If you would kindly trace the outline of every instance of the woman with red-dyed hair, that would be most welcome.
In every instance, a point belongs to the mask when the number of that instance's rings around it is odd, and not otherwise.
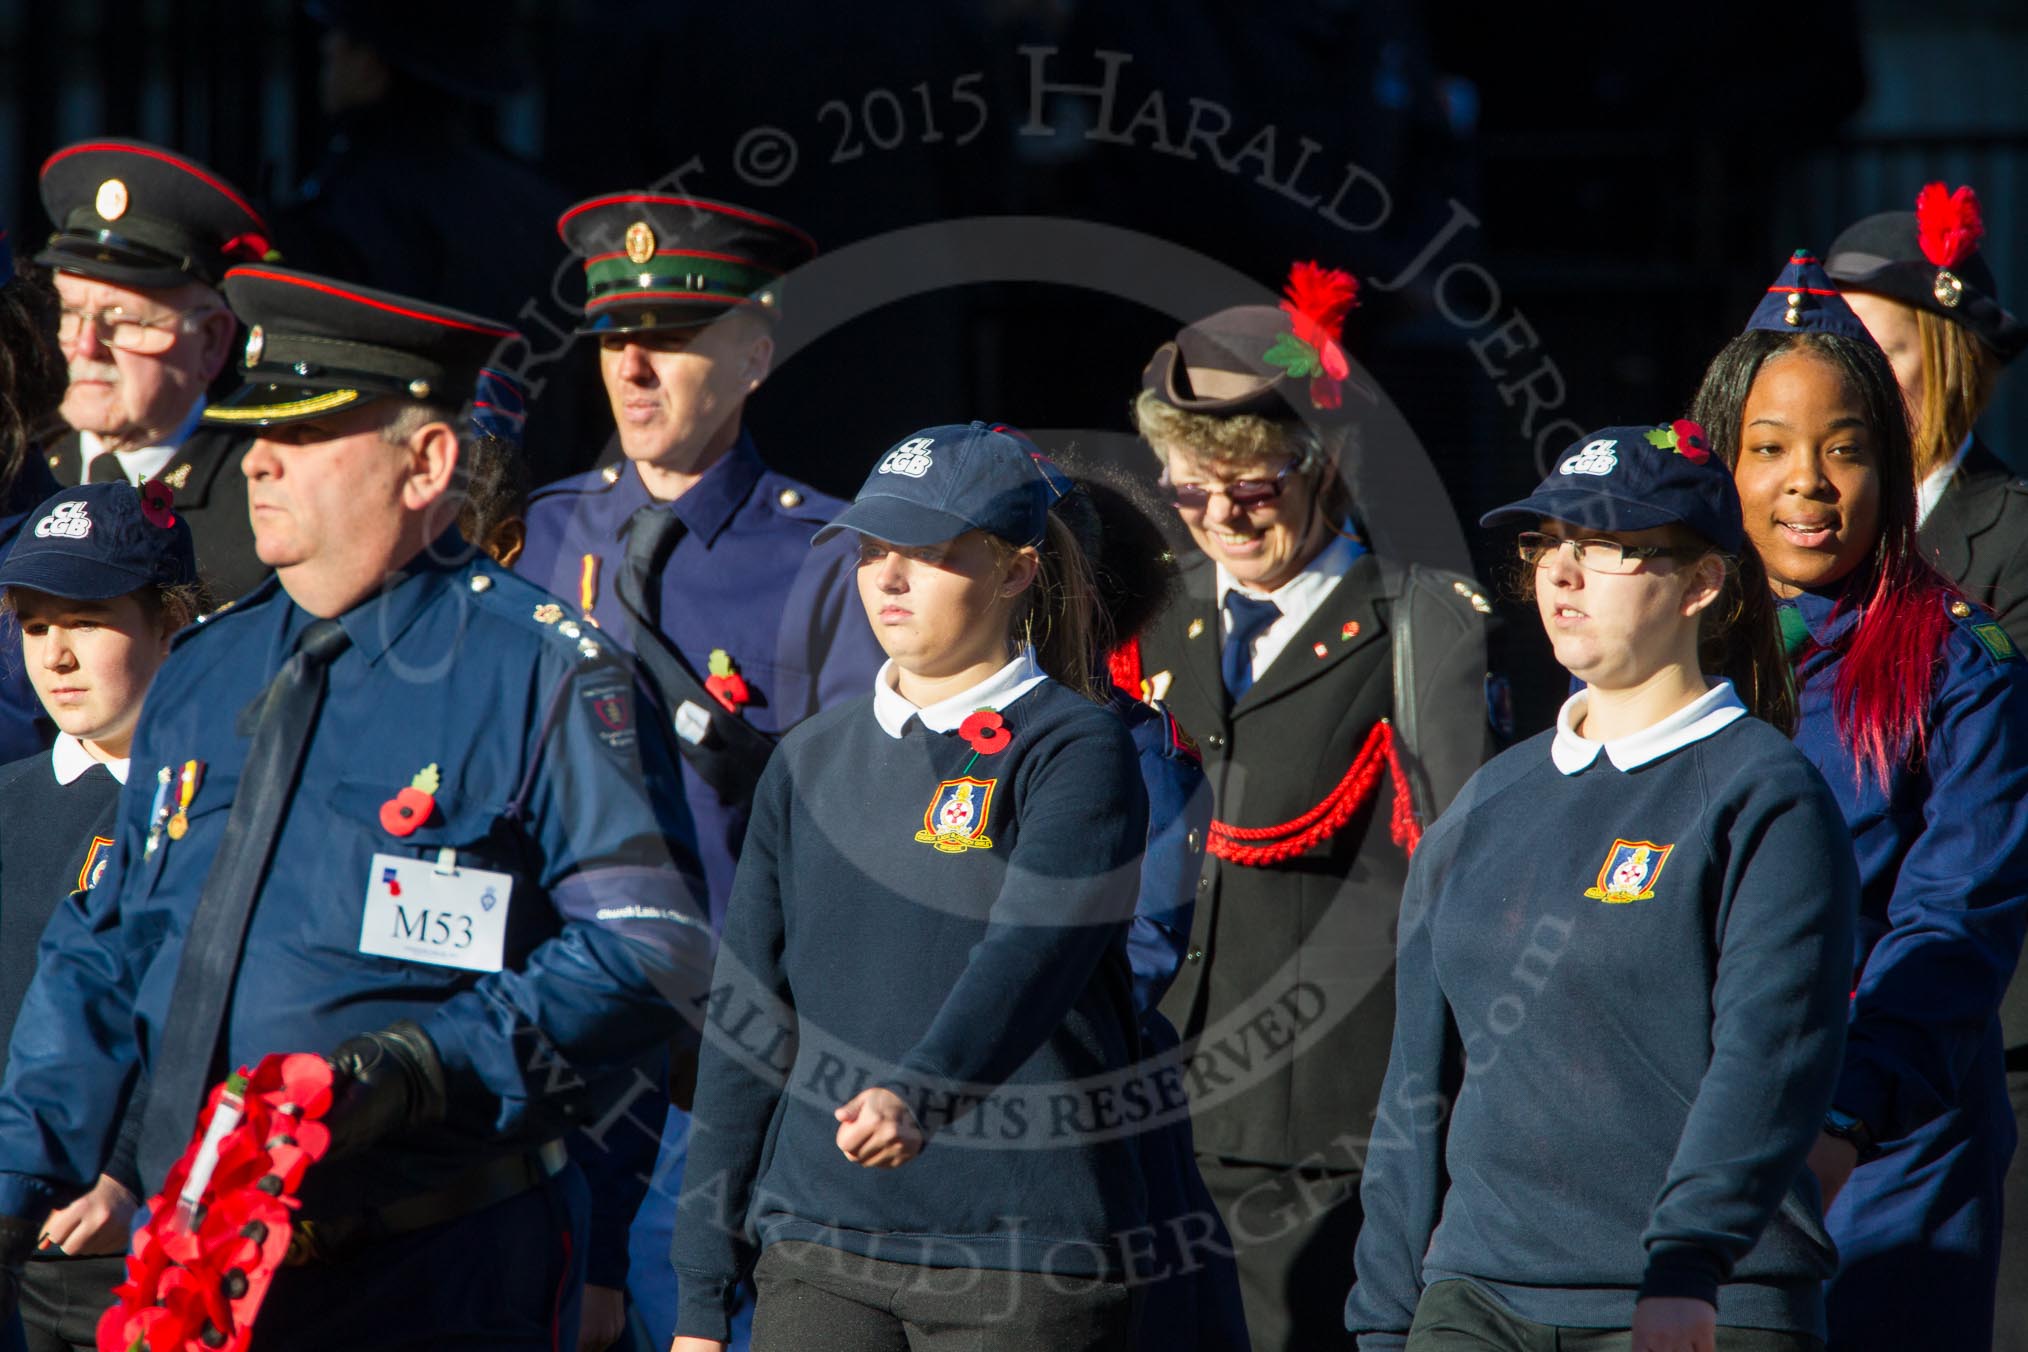
[[[1822,1187],[1843,1267],[1828,1291],[1830,1346],[1844,1350],[1991,1347],[2002,1181],[2016,1139],[2004,1087],[1998,1005],[2020,955],[2028,909],[2028,669],[2000,626],[1925,562],[1917,540],[1910,428],[1890,363],[1811,256],[1796,254],[1747,327],[1711,363],[1693,409],[1738,482],[1747,529],[1770,575],[1798,685],[1798,744],[1829,780],[1852,831],[1863,887],[1846,1062],[1810,1166]]]

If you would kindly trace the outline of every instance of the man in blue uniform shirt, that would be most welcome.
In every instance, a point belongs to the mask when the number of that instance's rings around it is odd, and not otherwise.
[[[708,978],[709,946],[689,823],[674,789],[674,751],[657,720],[635,721],[631,670],[537,589],[473,555],[456,535],[461,413],[482,362],[513,330],[486,320],[276,267],[232,271],[224,290],[251,327],[243,390],[208,416],[262,429],[244,461],[257,546],[278,577],[182,638],[159,674],[134,742],[134,790],[121,799],[109,877],[52,923],[0,1088],[0,1253],[17,1263],[44,1211],[94,1177],[130,1094],[145,1093],[139,1154],[143,1185],[155,1189],[191,1136],[201,1096],[227,1069],[278,1051],[325,1050],[340,1073],[330,1156],[306,1175],[292,1263],[278,1274],[259,1324],[262,1344],[288,1348],[439,1347],[452,1335],[492,1348],[547,1348],[574,1329],[585,1236],[586,1193],[558,1138],[604,1110],[624,1068],[673,1034]]]
[[[581,607],[608,635],[636,652],[680,738],[685,796],[696,821],[714,928],[721,924],[754,787],[776,738],[822,707],[862,696],[883,660],[854,590],[853,555],[841,539],[812,550],[809,538],[845,505],[767,468],[741,423],[745,402],[770,372],[783,275],[815,255],[814,241],[787,222],[729,204],[647,191],[593,197],[563,213],[558,232],[584,261],[588,292],[581,334],[594,339],[623,459],[540,489],[531,496],[518,572]],[[626,1253],[614,1243],[639,1200],[659,1109],[642,1078],[640,1103],[592,1132],[598,1150],[578,1149],[604,1204],[596,1207],[590,1280],[610,1309],[627,1274]],[[657,1174],[670,1196],[644,1209],[635,1234],[634,1292],[659,1347],[674,1324],[674,1294],[666,1258],[685,1117],[673,1114]]]

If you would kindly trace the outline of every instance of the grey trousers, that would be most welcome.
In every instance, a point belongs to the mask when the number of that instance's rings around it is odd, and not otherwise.
[[[1629,1331],[1571,1328],[1539,1324],[1514,1316],[1468,1281],[1448,1280],[1427,1287],[1419,1301],[1407,1344],[1408,1352],[1629,1352]],[[1720,1326],[1715,1339],[1718,1352],[1820,1352],[1822,1344],[1810,1336],[1782,1331]]]
[[[1131,1352],[1137,1292],[1125,1282],[1023,1272],[927,1268],[864,1257],[815,1243],[782,1240],[765,1248],[753,1274],[757,1296],[751,1343],[753,1352],[1067,1352]]]

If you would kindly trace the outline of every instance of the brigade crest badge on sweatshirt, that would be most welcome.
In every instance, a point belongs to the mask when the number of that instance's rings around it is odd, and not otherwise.
[[[917,842],[931,845],[941,853],[960,854],[971,849],[991,849],[993,842],[985,834],[992,796],[997,781],[967,777],[940,782],[923,819],[923,828],[913,836]]]
[[[1653,898],[1655,885],[1675,845],[1615,839],[1598,874],[1596,886],[1586,890],[1585,897],[1609,904],[1624,904]]]

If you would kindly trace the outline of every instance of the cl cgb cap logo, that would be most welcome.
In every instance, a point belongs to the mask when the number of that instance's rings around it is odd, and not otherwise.
[[[881,474],[896,474],[918,479],[924,476],[932,466],[933,459],[930,453],[934,440],[927,437],[917,437],[897,445],[883,458],[876,471]]]
[[[33,533],[38,538],[85,539],[90,533],[92,525],[83,501],[70,501],[58,505],[51,512],[36,523]]]
[[[1610,474],[1617,466],[1616,439],[1602,438],[1590,442],[1565,460],[1559,467],[1558,472],[1563,475],[1574,475],[1581,474],[1599,476]]]

